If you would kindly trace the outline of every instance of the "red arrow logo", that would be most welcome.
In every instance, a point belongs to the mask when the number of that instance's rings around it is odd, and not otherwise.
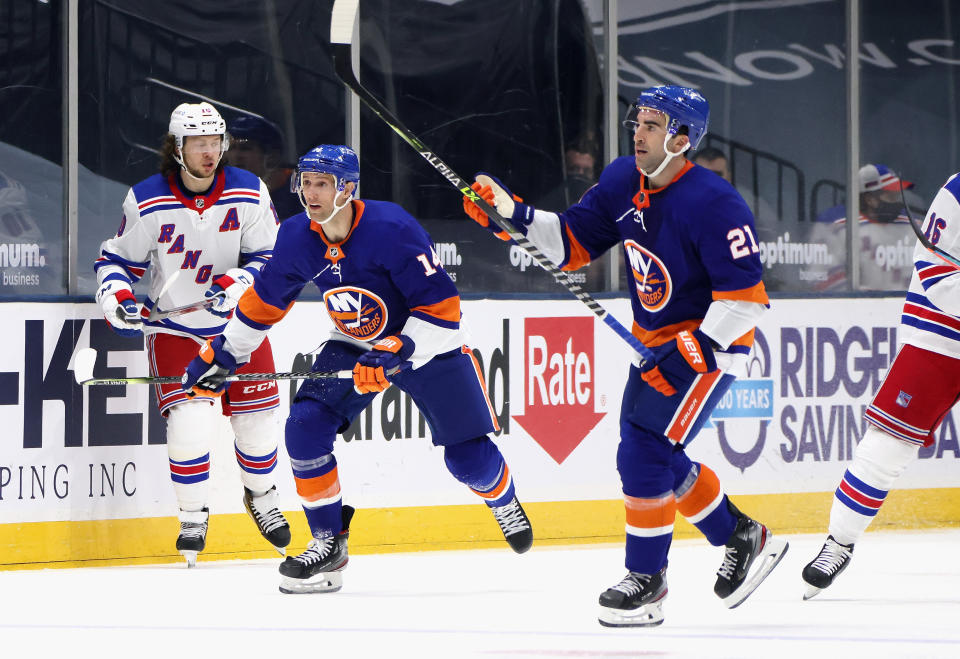
[[[592,317],[526,318],[524,322],[525,394],[525,414],[512,416],[558,464],[563,462],[606,414],[594,412],[595,383],[594,372],[594,321]]]

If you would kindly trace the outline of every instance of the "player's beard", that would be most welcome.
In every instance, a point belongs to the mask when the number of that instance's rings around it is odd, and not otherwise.
[[[184,167],[189,174],[194,177],[198,179],[205,179],[215,175],[217,170],[217,163],[214,163],[213,167],[209,173],[196,169],[188,165],[184,164]]]

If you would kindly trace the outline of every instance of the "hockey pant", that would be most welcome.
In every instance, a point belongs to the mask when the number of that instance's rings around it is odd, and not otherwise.
[[[207,401],[191,401],[175,405],[169,409],[167,417],[167,446],[171,476],[179,508],[188,511],[196,511],[206,507],[208,498],[210,465],[210,442],[215,440],[220,427],[220,412]],[[257,494],[267,491],[274,485],[274,469],[277,458],[277,423],[274,409],[230,418],[235,436],[235,452],[243,485]]]
[[[490,506],[503,505],[515,496],[512,478],[500,451],[486,435],[498,428],[472,353],[465,349],[439,355],[417,370],[403,370],[390,378],[398,390],[409,394],[430,427],[433,444],[444,447],[445,465],[455,478],[469,487]],[[334,441],[371,402],[377,393],[359,394],[354,390],[352,379],[306,381],[298,391],[286,423],[285,440],[298,493],[312,533],[315,537],[340,533],[342,500],[336,459],[333,453]],[[313,370],[350,370],[363,350],[345,342],[329,341],[322,349],[313,366]],[[455,405],[451,400],[451,391],[455,392]]]

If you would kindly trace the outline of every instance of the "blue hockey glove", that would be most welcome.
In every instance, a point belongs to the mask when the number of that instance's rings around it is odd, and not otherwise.
[[[231,268],[225,274],[215,278],[211,286],[205,293],[205,298],[217,298],[214,304],[209,310],[213,314],[223,317],[229,317],[243,294],[253,283],[253,274],[244,268]]]
[[[412,339],[404,335],[386,337],[375,344],[373,348],[359,357],[353,370],[354,386],[359,393],[368,393],[381,392],[391,385],[386,376],[391,374],[402,367],[415,350],[415,344]]]
[[[218,396],[222,394],[227,385],[225,378],[236,371],[238,366],[235,358],[223,348],[224,338],[222,335],[207,341],[200,349],[199,354],[187,366],[181,381],[181,388],[191,397],[199,394],[206,396],[214,395]]]
[[[679,332],[675,340],[653,349],[655,361],[645,363],[641,378],[665,397],[674,396],[677,392],[677,387],[686,387],[697,375],[717,370],[716,361],[709,337],[699,330]]]

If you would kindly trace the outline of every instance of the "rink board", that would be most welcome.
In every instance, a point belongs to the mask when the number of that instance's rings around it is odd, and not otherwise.
[[[80,388],[72,380],[72,356],[79,347],[95,346],[102,358],[96,376],[136,376],[148,372],[142,342],[114,336],[92,304],[5,304],[0,340],[0,425],[6,432],[0,447],[0,568],[77,562],[173,560],[176,505],[168,475],[164,428],[145,386]],[[687,451],[718,473],[724,488],[741,506],[783,533],[825,529],[831,496],[865,428],[862,414],[896,353],[900,298],[831,300],[777,300],[760,324],[748,375],[737,382]],[[495,438],[511,468],[519,494],[536,525],[539,543],[621,542],[623,515],[616,461],[620,396],[629,366],[629,349],[578,302],[563,300],[482,300],[463,303],[464,320],[502,430]],[[335,445],[344,500],[359,509],[350,547],[357,552],[495,546],[503,542],[489,512],[444,470],[442,450],[432,446],[428,429],[407,395],[390,387],[358,419]],[[911,527],[946,525],[957,520],[960,448],[955,409],[897,484],[876,525]],[[229,422],[224,418],[211,442],[211,527],[208,557],[270,556],[244,512]],[[280,371],[302,368],[331,328],[322,303],[302,302],[270,334]],[[288,511],[301,545],[307,538],[282,441],[276,474],[283,509]],[[628,324],[631,312],[626,298],[602,301],[618,319]],[[280,436],[294,385],[281,382]],[[678,535],[693,531],[678,520]]]

